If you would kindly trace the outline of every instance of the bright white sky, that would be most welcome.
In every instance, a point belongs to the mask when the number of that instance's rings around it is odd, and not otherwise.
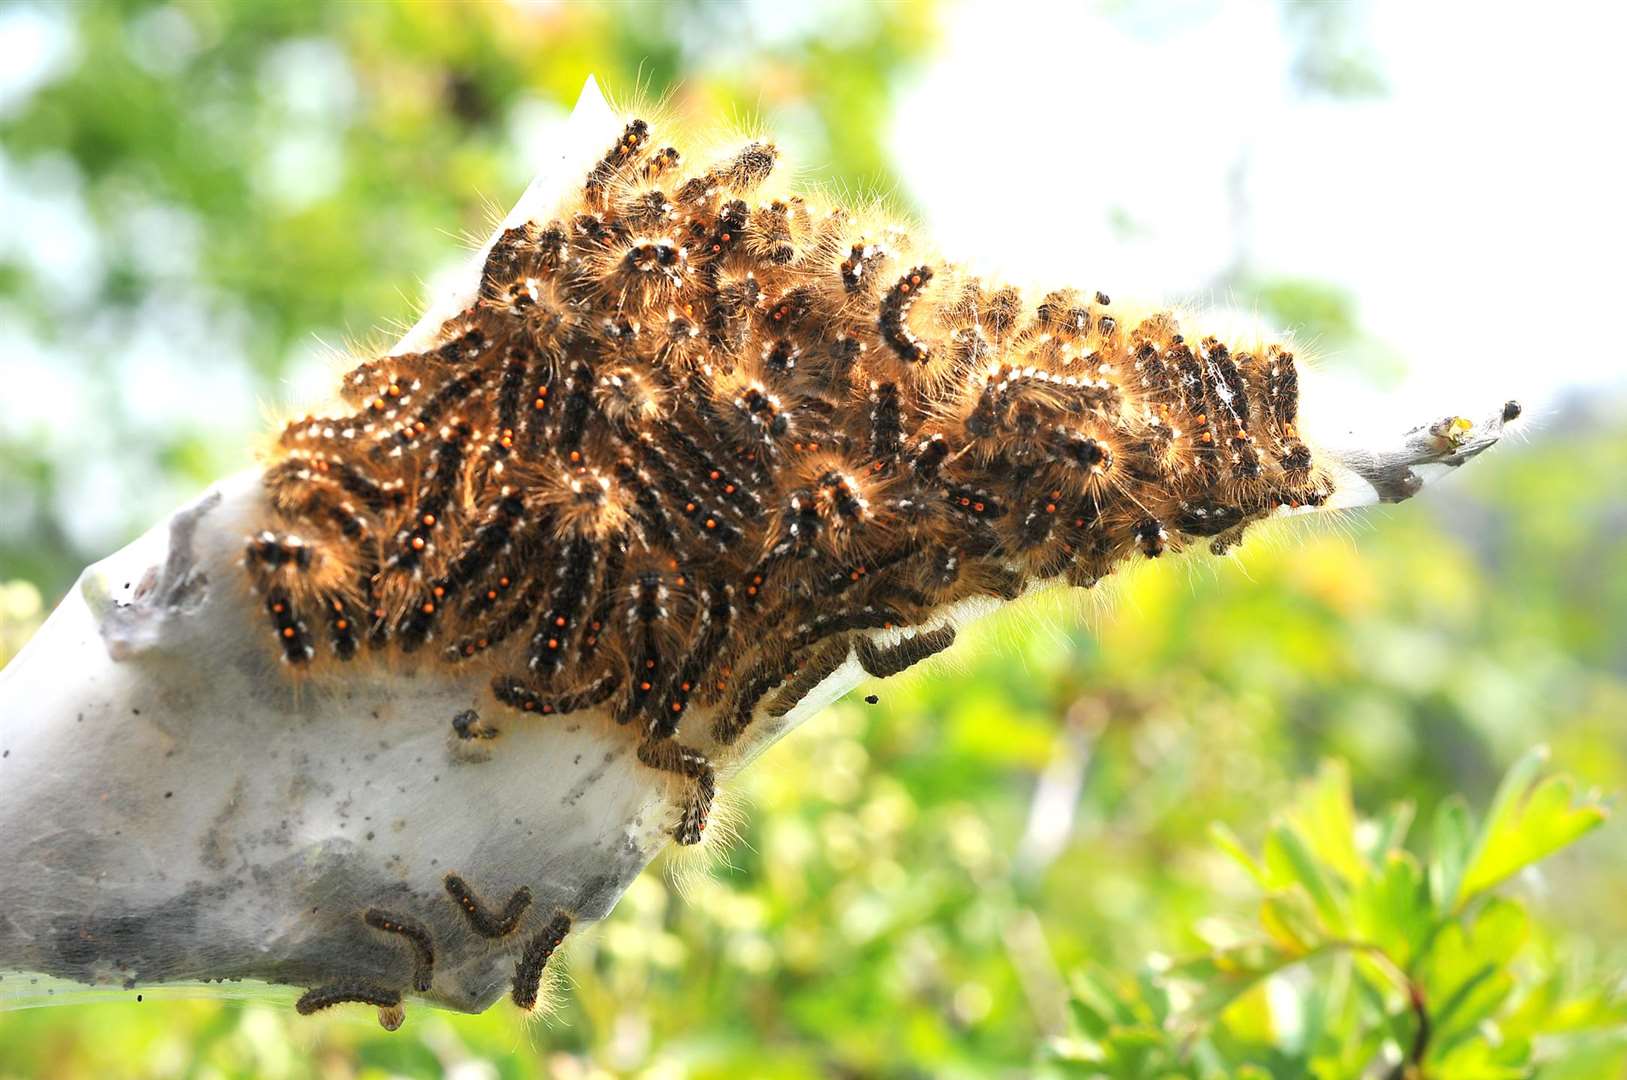
[[[1326,279],[1354,293],[1365,329],[1409,358],[1419,393],[1444,390],[1550,406],[1569,388],[1622,384],[1627,377],[1627,351],[1612,322],[1622,303],[1627,240],[1627,6],[1584,0],[1530,4],[1439,4],[1376,0],[1365,26],[1391,92],[1386,98],[1349,104],[1296,96],[1288,78],[1293,56],[1275,0],[1183,4],[1166,17],[1104,16],[1101,5],[993,1],[952,10],[946,49],[898,107],[899,166],[946,250],[983,253],[1022,275],[1119,293],[1226,304],[1205,285],[1230,264],[1240,238],[1259,273]],[[1227,178],[1242,168],[1249,212],[1238,237]],[[1109,210],[1119,210],[1136,228],[1129,238],[1109,227]]]

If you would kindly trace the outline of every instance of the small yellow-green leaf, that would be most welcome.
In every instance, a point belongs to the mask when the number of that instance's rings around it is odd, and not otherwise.
[[[1120,997],[1104,978],[1091,971],[1081,970],[1073,973],[1070,979],[1075,1018],[1090,1035],[1098,1039],[1104,1038],[1112,1025],[1126,1023],[1133,1019],[1133,1013],[1123,1005]]]
[[[1526,763],[1534,759],[1539,767],[1543,757],[1532,754],[1515,766],[1501,787],[1473,855],[1466,868],[1459,894],[1459,905],[1571,843],[1603,823],[1608,813],[1603,805],[1591,797],[1578,802],[1575,782],[1567,776],[1554,776],[1532,787],[1535,777],[1534,768]]]
[[[1330,877],[1298,832],[1288,825],[1277,825],[1269,832],[1264,851],[1265,863],[1274,882],[1296,884],[1302,887],[1313,903],[1324,925],[1334,932],[1340,932],[1345,924],[1341,896],[1335,892],[1335,880]]]
[[[1221,1020],[1231,1036],[1249,1044],[1271,1044],[1278,1036],[1281,1028],[1280,1019],[1275,1015],[1272,1000],[1264,983],[1256,983],[1247,993],[1240,995],[1231,1002],[1225,1010]]]
[[[1431,1017],[1433,1026],[1432,1053],[1437,1059],[1445,1057],[1458,1043],[1471,1036],[1482,1022],[1492,1016],[1514,990],[1514,978],[1506,971],[1488,965],[1475,972],[1442,1003],[1432,1008]]]
[[[1191,1016],[1209,1019],[1228,1007],[1232,1002],[1255,987],[1264,979],[1301,959],[1303,954],[1296,948],[1289,952],[1265,941],[1232,949],[1216,950],[1211,954],[1183,962],[1171,973],[1197,984],[1196,996],[1185,1011]]]
[[[1283,949],[1291,954],[1302,955],[1312,951],[1324,943],[1327,936],[1317,915],[1316,908],[1302,887],[1295,886],[1263,899],[1261,906],[1261,922],[1268,935]]]
[[[1530,919],[1522,905],[1503,898],[1491,898],[1472,922],[1461,918],[1446,924],[1434,938],[1427,953],[1419,960],[1416,976],[1432,1006],[1440,1009],[1486,970],[1501,970],[1511,962],[1530,937]]]
[[[1319,860],[1352,883],[1362,879],[1366,871],[1356,843],[1356,819],[1351,794],[1348,769],[1342,761],[1331,759],[1323,762],[1315,780],[1304,788],[1288,816]]]
[[[1431,895],[1438,910],[1444,915],[1455,910],[1464,872],[1472,853],[1475,831],[1473,816],[1460,796],[1452,796],[1441,803],[1435,815],[1432,859],[1429,870]]]
[[[1263,890],[1270,886],[1265,868],[1251,856],[1238,837],[1226,826],[1218,821],[1210,825],[1210,837],[1219,849],[1229,856],[1250,875]]]
[[[1422,870],[1415,858],[1405,851],[1391,851],[1384,859],[1381,872],[1371,876],[1359,885],[1352,896],[1350,928],[1353,937],[1381,948],[1398,967],[1407,968],[1417,946],[1427,936],[1432,918],[1432,909]]]

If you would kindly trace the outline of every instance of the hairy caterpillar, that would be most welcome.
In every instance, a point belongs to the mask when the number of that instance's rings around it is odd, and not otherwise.
[[[680,844],[701,840],[716,787],[715,763],[764,706],[782,716],[851,657],[878,678],[898,673],[954,642],[944,610],[977,597],[1009,601],[1044,580],[1090,588],[1128,560],[1160,558],[1199,542],[1223,552],[1268,515],[1328,504],[1344,476],[1300,431],[1300,362],[1289,344],[1253,333],[1227,336],[1163,309],[1116,303],[1104,292],[1064,287],[1034,297],[966,271],[896,224],[802,197],[779,184],[779,150],[764,141],[700,165],[634,118],[553,213],[504,230],[486,254],[475,299],[414,352],[364,361],[342,382],[347,413],[298,419],[283,432],[266,475],[267,519],[245,547],[244,570],[264,602],[281,660],[293,670],[397,652],[426,664],[483,664],[496,705],[546,723],[591,713],[623,725],[641,763],[672,778]],[[511,934],[531,897],[523,890],[494,916],[455,875],[445,885],[482,937]],[[874,632],[928,626],[883,647]],[[492,729],[454,725],[461,738]]]
[[[378,986],[364,980],[353,979],[340,981],[307,991],[296,1001],[296,1011],[301,1015],[308,1015],[339,1004],[354,1003],[373,1005],[381,1010],[381,1023],[391,1031],[400,1026],[400,1015],[396,1012],[401,1004],[401,996],[399,992]]]
[[[420,992],[427,992],[432,984],[435,955],[431,935],[423,925],[407,917],[395,915],[373,907],[364,913],[364,921],[369,927],[404,938],[413,948],[415,958],[413,988]]]
[[[569,932],[572,922],[569,916],[561,912],[556,912],[549,924],[528,941],[517,962],[512,985],[512,1001],[523,1010],[529,1011],[537,1005],[542,974],[547,963]]]
[[[463,879],[455,874],[448,874],[444,880],[445,889],[463,911],[473,930],[482,937],[489,939],[501,939],[513,933],[521,918],[531,905],[533,897],[529,888],[522,886],[511,895],[500,914],[494,915],[474,893]]]

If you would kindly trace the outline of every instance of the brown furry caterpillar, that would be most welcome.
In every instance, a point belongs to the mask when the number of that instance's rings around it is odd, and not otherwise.
[[[309,1015],[339,1004],[356,1003],[371,1005],[381,1009],[381,1023],[389,1030],[394,1030],[400,1026],[399,1014],[391,1016],[386,1011],[399,1009],[402,995],[396,990],[385,988],[361,979],[348,979],[306,991],[296,1002],[296,1011],[301,1015]]]
[[[532,894],[529,888],[522,886],[511,895],[500,914],[494,915],[471,889],[463,879],[455,874],[449,874],[443,879],[447,892],[463,911],[472,929],[483,938],[500,939],[512,933],[532,903]]]
[[[517,1006],[528,1012],[535,1008],[539,998],[542,975],[549,960],[570,931],[572,919],[562,912],[556,912],[548,925],[532,937],[525,946],[517,962],[512,982],[511,997]]]
[[[681,791],[677,841],[701,839],[715,785],[713,751],[739,739],[765,701],[781,714],[850,653],[875,675],[895,674],[954,640],[940,613],[969,597],[1012,598],[1047,579],[1089,588],[1128,560],[1156,558],[1200,542],[1222,551],[1278,508],[1319,507],[1333,496],[1335,477],[1299,433],[1299,368],[1283,342],[1224,336],[1162,310],[1135,310],[1093,290],[1062,288],[1033,297],[945,262],[904,230],[776,187],[779,151],[759,141],[719,160],[693,160],[633,119],[555,215],[507,229],[486,256],[477,299],[421,351],[369,359],[344,378],[341,410],[288,424],[265,474],[270,516],[246,545],[243,564],[267,616],[268,647],[293,669],[399,653],[425,664],[478,665],[490,674],[494,703],[543,721],[598,705],[636,740],[638,761],[671,775]],[[494,917],[448,882],[478,930]],[[882,648],[868,634],[913,626],[916,635]],[[714,720],[685,723],[697,704]]]
[[[430,990],[433,981],[434,953],[432,936],[426,927],[409,917],[397,915],[372,907],[363,914],[364,921],[369,927],[402,937],[412,946],[414,954],[414,968],[413,989],[421,993]]]

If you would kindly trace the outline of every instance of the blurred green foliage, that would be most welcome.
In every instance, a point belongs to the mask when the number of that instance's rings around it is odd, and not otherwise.
[[[842,703],[777,746],[740,780],[738,839],[705,868],[680,859],[638,881],[611,918],[569,947],[553,1013],[529,1027],[503,1007],[474,1018],[412,1010],[401,1033],[383,1034],[366,1014],[301,1019],[282,1001],[135,999],[0,1015],[0,1076],[351,1077],[858,1077],[1092,1075],[1351,1077],[1404,1060],[1417,1041],[1409,984],[1423,988],[1433,1027],[1423,1076],[1622,1077],[1626,836],[1571,805],[1569,788],[1529,787],[1529,748],[1547,742],[1554,770],[1611,793],[1627,788],[1627,501],[1609,478],[1627,471],[1627,435],[1576,409],[1531,445],[1498,450],[1433,499],[1365,517],[1263,528],[1234,558],[1141,568],[1091,594],[1039,599],[979,627],[949,656]],[[853,4],[814,21],[766,5],[286,4],[95,3],[60,9],[75,41],[64,69],[0,120],[2,179],[63,198],[95,239],[90,280],[72,282],[0,248],[0,308],[85,399],[92,422],[0,427],[0,662],[15,650],[79,569],[204,482],[250,458],[243,434],[200,425],[197,397],[170,392],[175,414],[154,417],[119,343],[157,324],[194,367],[166,370],[179,381],[237,372],[254,395],[276,398],[309,358],[312,334],[338,342],[415,313],[414,279],[451,257],[525,181],[525,134],[568,107],[589,71],[700,117],[734,114],[744,101],[853,187],[888,187],[888,94],[932,46],[933,6]],[[1301,3],[1284,20],[1308,28],[1298,70],[1317,93],[1334,93],[1352,69],[1362,94],[1381,87],[1341,19]],[[1241,291],[1281,320],[1352,340],[1364,332],[1347,299],[1317,282],[1272,280]],[[82,531],[87,462],[124,470],[105,534]],[[1483,846],[1464,805],[1491,806]]]
[[[1577,1042],[1591,1061],[1603,1050],[1627,1062],[1627,1036],[1616,1030],[1627,1015],[1627,1002],[1590,987],[1577,992],[1552,970],[1515,968],[1531,937],[1525,906],[1490,894],[1503,881],[1604,823],[1605,809],[1595,801],[1576,802],[1574,784],[1565,777],[1536,778],[1546,753],[1533,750],[1511,768],[1478,830],[1462,800],[1447,800],[1437,814],[1430,859],[1425,862],[1404,847],[1414,811],[1403,802],[1376,821],[1358,822],[1345,769],[1329,762],[1271,827],[1257,858],[1221,826],[1216,839],[1264,892],[1255,932],[1240,939],[1227,930],[1208,951],[1173,966],[1161,965],[1130,979],[1083,971],[1073,978],[1073,1033],[1055,1044],[1056,1057],[1071,1075],[1114,1078],[1307,1076],[1326,1080],[1361,1075],[1391,1056],[1386,1075],[1405,1080],[1527,1077],[1538,1059],[1565,1058]]]

